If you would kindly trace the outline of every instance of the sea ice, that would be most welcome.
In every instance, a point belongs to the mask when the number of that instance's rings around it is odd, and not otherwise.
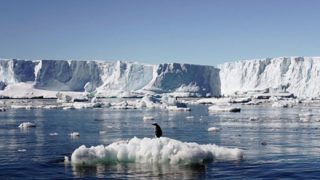
[[[118,141],[106,146],[102,145],[94,146],[88,148],[84,145],[81,146],[74,151],[71,156],[71,161],[72,165],[85,166],[95,165],[101,163],[105,164],[112,163],[138,163],[161,164],[165,163],[186,165],[191,164],[202,164],[206,162],[215,161],[240,160],[243,158],[243,151],[237,148],[231,148],[221,147],[214,144],[210,144],[200,145],[196,143],[188,143],[164,137],[158,138],[139,138],[135,137],[127,141]]]

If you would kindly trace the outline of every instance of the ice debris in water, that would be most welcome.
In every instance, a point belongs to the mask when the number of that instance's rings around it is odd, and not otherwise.
[[[154,117],[152,116],[144,116],[143,119],[144,121],[153,120],[154,120]]]
[[[17,127],[22,128],[32,128],[37,126],[33,123],[29,122],[24,122],[22,123]]]
[[[69,134],[72,138],[75,138],[80,137],[80,133],[78,132],[73,132]]]
[[[216,127],[210,127],[209,129],[208,127],[208,132],[215,132],[220,131],[220,129]]]
[[[48,134],[51,136],[57,136],[59,134],[56,132]]]
[[[139,138],[135,137],[127,141],[117,141],[107,146],[101,145],[89,147],[82,145],[73,152],[71,156],[71,162],[73,165],[84,166],[90,166],[102,163],[106,164],[111,163],[142,163],[159,164],[164,163],[185,165],[192,164],[202,164],[206,162],[214,161],[237,160],[241,160],[243,157],[243,150],[236,148],[231,148],[221,147],[214,144],[206,144],[202,145],[195,143],[184,142],[169,138],[164,137],[158,138]]]
[[[225,107],[213,105],[214,106],[211,106],[208,108],[209,112],[240,112],[241,110],[240,108],[236,107]]]

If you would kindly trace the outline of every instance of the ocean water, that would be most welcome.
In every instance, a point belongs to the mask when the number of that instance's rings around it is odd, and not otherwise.
[[[72,178],[143,179],[252,179],[260,178],[267,179],[285,178],[306,179],[317,179],[320,174],[319,168],[320,164],[320,110],[318,105],[308,106],[303,105],[290,108],[274,108],[269,105],[255,106],[242,106],[241,113],[208,113],[206,105],[194,105],[191,112],[170,112],[156,109],[152,110],[122,110],[100,109],[67,110],[53,109],[49,110],[43,109],[12,109],[5,112],[0,112],[0,179],[51,179]],[[119,140],[127,140],[135,136],[141,138],[154,136],[152,122],[156,122],[161,125],[164,136],[187,142],[195,142],[201,144],[207,144],[211,143],[226,147],[237,147],[244,150],[244,159],[239,161],[216,161],[201,165],[188,166],[176,165],[164,165],[158,164],[152,165],[132,163],[107,165],[100,165],[93,167],[75,167],[64,163],[64,156],[70,156],[73,151],[81,145],[94,146],[102,144],[106,145]],[[22,129],[18,128],[19,124],[28,121],[36,124],[37,128]],[[220,127],[220,132],[207,132],[208,127]],[[156,117],[154,121],[142,121],[145,115]],[[80,138],[72,138],[68,135],[75,131],[80,133]],[[50,135],[50,133],[57,133],[57,135]]]

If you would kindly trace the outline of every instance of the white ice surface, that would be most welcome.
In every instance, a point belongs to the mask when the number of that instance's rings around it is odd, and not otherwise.
[[[231,148],[221,147],[214,144],[206,144],[202,145],[195,143],[188,143],[164,137],[158,138],[139,138],[135,137],[127,141],[117,141],[107,146],[101,145],[89,147],[82,145],[73,152],[71,156],[71,162],[75,165],[94,165],[98,163],[125,163],[129,162],[134,163],[140,163],[161,164],[165,163],[172,164],[180,164],[184,165],[193,164],[202,164],[209,161],[216,161],[239,160],[243,159],[243,151],[237,148]]]
[[[230,95],[235,92],[239,92],[257,90],[263,90],[269,88],[277,89],[281,91],[285,90],[299,97],[318,97],[320,94],[319,82],[320,74],[320,57],[280,57],[271,59],[271,58],[230,62],[222,64],[217,67],[220,69],[221,91],[222,95]]]

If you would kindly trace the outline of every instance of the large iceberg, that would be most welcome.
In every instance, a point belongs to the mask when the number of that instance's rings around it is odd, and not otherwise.
[[[23,98],[26,97],[55,97],[56,93],[62,91],[68,93],[90,93],[97,97],[141,97],[147,94],[161,94],[165,93],[173,96],[186,97],[227,96],[244,92],[263,93],[267,92],[272,95],[306,97],[320,97],[320,88],[317,86],[320,82],[320,57],[281,57],[270,59],[272,58],[231,62],[222,64],[216,67],[210,66],[183,64],[176,63],[152,65],[133,62],[126,62],[118,61],[114,62],[100,61],[50,60],[0,60],[0,96],[5,97]],[[261,97],[267,96],[264,93]]]
[[[269,58],[263,59],[232,62],[223,64],[218,66],[220,70],[221,91],[222,95],[230,95],[236,92],[261,91],[267,89],[274,89],[279,92],[289,92],[298,97],[318,97],[320,94],[319,82],[320,84],[320,57],[282,57],[273,59]]]
[[[124,62],[120,61],[114,62],[99,61],[53,60],[0,60],[0,80],[1,84],[0,95],[15,97],[52,96],[56,92],[62,91],[77,92],[95,92],[97,97],[130,96],[137,94],[141,96],[145,94],[174,93],[182,94],[186,96],[204,96],[208,95],[216,96],[220,95],[219,69],[209,66],[182,64],[166,64],[152,65],[133,62]],[[13,90],[16,89],[13,95]]]

